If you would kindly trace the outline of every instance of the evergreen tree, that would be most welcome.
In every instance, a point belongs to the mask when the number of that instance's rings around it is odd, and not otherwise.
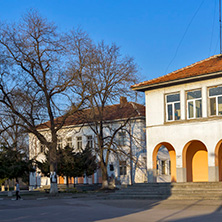
[[[4,145],[0,147],[0,179],[6,179],[4,178],[11,179],[15,179],[22,178],[24,182],[28,182],[28,177],[30,172],[34,172],[34,169],[32,165],[32,160],[29,160],[26,154],[17,149],[16,150],[14,146],[10,146],[8,147]]]
[[[97,167],[96,161],[96,157],[92,154],[91,149],[87,147],[81,152],[74,152],[72,147],[67,146],[64,148],[59,148],[57,151],[57,164],[58,162],[57,169],[57,174],[60,176],[66,176],[66,183],[68,188],[69,181],[68,179],[72,177],[81,177],[85,175],[89,176],[93,174],[95,171]],[[44,175],[49,177],[50,173],[49,161],[48,155],[50,154],[47,152],[45,152],[46,160],[41,162],[40,161],[36,161],[38,167]]]

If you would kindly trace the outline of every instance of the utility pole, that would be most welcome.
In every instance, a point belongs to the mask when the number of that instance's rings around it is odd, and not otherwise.
[[[221,0],[219,0],[219,16],[220,30],[220,54],[222,54],[222,31],[221,18]]]
[[[129,130],[130,144],[130,173],[131,185],[133,185],[133,167],[132,158],[133,158],[132,155],[133,157],[132,150],[132,133],[131,135],[132,131],[131,126],[131,121],[130,119],[129,126]]]

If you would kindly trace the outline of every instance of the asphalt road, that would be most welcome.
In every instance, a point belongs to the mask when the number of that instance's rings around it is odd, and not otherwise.
[[[37,221],[46,222],[50,221],[57,222],[74,221],[78,222],[87,221],[91,222],[95,221],[118,222],[116,221],[132,222],[149,221],[147,222],[158,221],[176,221],[183,222],[188,221],[190,222],[194,221],[209,222],[218,221],[218,222],[222,221],[222,201],[202,200],[165,200],[161,201],[149,200],[103,200],[84,198],[75,199],[71,198],[62,198],[58,199],[47,199],[14,201],[9,199],[7,200],[0,200],[0,222],[10,222],[8,221],[17,222],[33,222]]]

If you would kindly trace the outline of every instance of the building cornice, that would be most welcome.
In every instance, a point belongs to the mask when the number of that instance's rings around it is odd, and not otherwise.
[[[68,129],[73,128],[88,127],[91,125],[95,124],[93,122],[91,123],[84,123],[72,125],[67,125],[62,127],[60,130]],[[123,122],[121,121],[125,121],[129,118],[124,118],[124,119],[108,120],[104,121],[104,124],[109,124]],[[132,117],[128,120],[130,121],[137,120],[145,120],[145,116],[138,116],[136,117]],[[42,129],[38,129],[39,132],[45,132],[49,131],[49,128],[46,128]]]

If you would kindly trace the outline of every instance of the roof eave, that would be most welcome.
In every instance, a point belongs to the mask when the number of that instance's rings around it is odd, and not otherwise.
[[[148,85],[133,87],[132,86],[132,90],[136,91],[140,91],[144,92],[150,90],[167,87],[191,82],[199,81],[216,78],[222,75],[222,71],[218,71],[220,72],[209,73],[207,74],[203,74],[196,76],[179,79],[167,81],[166,82],[156,83]]]
[[[89,123],[78,123],[80,124],[75,124],[65,125],[60,129],[72,128],[85,126],[89,127]],[[114,123],[117,122],[125,121],[129,118],[121,118],[121,119],[105,120],[104,119],[104,124]],[[131,117],[130,116],[130,120],[134,120],[145,119],[145,115],[137,115],[139,116]],[[41,128],[37,130],[40,132],[47,131],[49,130],[49,127],[45,128]]]

